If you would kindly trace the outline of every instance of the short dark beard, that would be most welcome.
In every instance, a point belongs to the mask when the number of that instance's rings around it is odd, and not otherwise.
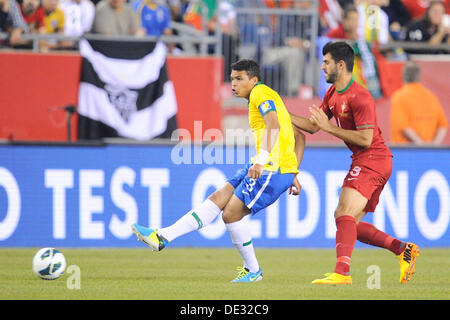
[[[24,11],[26,15],[30,15],[34,13],[36,10],[37,9],[33,7],[35,6],[29,5],[25,7],[24,6]]]
[[[335,71],[332,73],[328,73],[328,78],[326,78],[326,82],[329,83],[333,83],[337,80],[338,74],[337,75],[337,70],[333,70]]]

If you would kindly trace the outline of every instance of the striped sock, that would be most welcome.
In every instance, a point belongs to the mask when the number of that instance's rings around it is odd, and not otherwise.
[[[229,232],[233,243],[235,247],[238,251],[240,255],[243,260],[244,267],[248,269],[251,272],[259,272],[259,265],[255,253],[252,241],[251,234],[248,222],[246,219],[242,219],[236,222],[226,224],[227,229]]]
[[[205,226],[211,223],[221,212],[221,210],[215,203],[208,199],[206,199],[199,207],[190,211],[183,216],[172,225],[168,227],[159,229],[157,234],[161,235],[169,241],[169,242],[183,235],[196,230],[200,229]]]

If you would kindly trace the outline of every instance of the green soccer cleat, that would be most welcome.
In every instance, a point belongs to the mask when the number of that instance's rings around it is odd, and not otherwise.
[[[137,224],[133,224],[132,227],[133,233],[137,235],[138,240],[143,242],[149,246],[153,251],[160,251],[165,248],[168,242],[163,236],[159,235],[158,234],[156,229],[148,228],[141,226]]]

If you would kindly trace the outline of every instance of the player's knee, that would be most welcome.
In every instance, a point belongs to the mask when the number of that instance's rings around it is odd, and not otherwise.
[[[338,218],[345,215],[352,215],[353,217],[353,213],[351,209],[350,211],[350,208],[347,208],[343,206],[338,206],[336,210],[335,209],[334,217],[337,218]]]
[[[208,197],[208,199],[215,203],[219,208],[223,210],[226,205],[229,201],[231,197],[233,194],[234,189],[231,185],[231,184],[227,183],[225,186],[218,190],[217,190],[212,194]]]
[[[226,206],[223,212],[222,217],[222,218],[225,224],[233,223],[238,221],[242,219],[245,215],[245,213],[239,213],[230,209],[229,210]]]
[[[334,217],[335,219],[338,218],[343,215],[343,211],[341,210],[336,209],[334,213]]]
[[[233,223],[234,222],[238,221],[239,219],[233,215],[228,211],[225,210],[222,215],[222,218],[225,224]]]

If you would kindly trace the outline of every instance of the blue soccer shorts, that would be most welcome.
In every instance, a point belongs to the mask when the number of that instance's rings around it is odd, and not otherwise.
[[[255,179],[248,177],[248,171],[252,164],[253,163],[248,163],[245,167],[237,172],[235,176],[227,180],[235,189],[234,193],[251,211],[252,215],[256,214],[259,211],[269,206],[279,198],[281,194],[290,188],[293,182],[295,175],[294,173],[288,173],[282,174],[278,172],[263,171],[262,177]]]

